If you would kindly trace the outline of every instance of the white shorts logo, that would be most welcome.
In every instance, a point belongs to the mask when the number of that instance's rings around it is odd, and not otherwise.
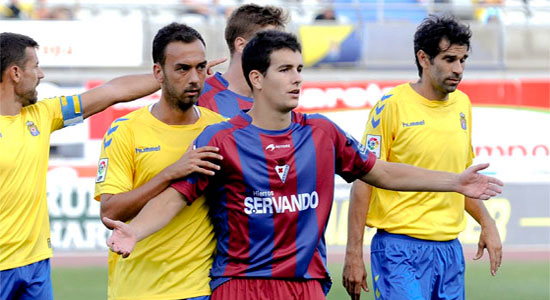
[[[104,158],[99,160],[98,169],[96,179],[96,183],[100,183],[105,181],[108,165],[108,158]]]
[[[378,159],[380,159],[381,148],[381,144],[382,140],[380,135],[372,135],[368,134],[366,138],[366,146],[369,151],[375,154]]]

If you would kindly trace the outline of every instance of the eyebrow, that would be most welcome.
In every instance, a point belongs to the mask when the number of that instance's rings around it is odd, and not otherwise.
[[[181,67],[188,68],[193,67],[193,65],[185,63],[176,63],[175,66],[176,68]],[[197,63],[196,66],[200,66],[208,64],[207,63],[207,62],[205,59],[204,61]]]

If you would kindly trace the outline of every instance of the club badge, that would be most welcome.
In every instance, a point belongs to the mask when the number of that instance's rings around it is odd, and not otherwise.
[[[288,173],[289,169],[289,166],[287,165],[279,165],[275,167],[275,170],[282,182],[285,183]]]
[[[460,121],[462,129],[465,130],[467,129],[467,124],[464,113],[461,112],[460,115]]]
[[[40,133],[38,129],[35,124],[31,121],[27,121],[26,124],[27,127],[32,136],[38,136]]]

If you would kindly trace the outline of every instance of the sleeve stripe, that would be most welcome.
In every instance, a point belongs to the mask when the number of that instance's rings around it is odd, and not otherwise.
[[[61,105],[62,115],[64,122],[64,127],[77,124],[83,122],[83,117],[81,109],[81,102],[80,95],[74,95],[76,96],[61,97],[60,102],[61,100]]]

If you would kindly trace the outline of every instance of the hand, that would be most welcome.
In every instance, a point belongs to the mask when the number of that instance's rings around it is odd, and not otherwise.
[[[103,217],[103,221],[109,228],[113,228],[113,232],[111,236],[107,241],[107,245],[110,249],[112,251],[120,255],[124,258],[128,257],[134,248],[137,242],[137,238],[135,233],[131,226],[123,222],[119,221],[115,221],[110,219],[106,217]]]
[[[478,244],[478,250],[475,257],[472,259],[476,260],[480,259],[483,255],[484,250],[486,247],[489,254],[490,260],[490,269],[492,276],[495,276],[498,270],[501,265],[502,257],[502,246],[498,230],[493,220],[492,222],[485,226],[482,226],[480,237]]]
[[[478,171],[485,169],[490,165],[486,163],[477,165],[471,166],[459,175],[459,192],[468,197],[482,200],[486,200],[501,193],[502,191],[501,186],[503,186],[503,182],[493,177],[483,175],[478,173]]]
[[[177,161],[165,169],[164,172],[167,172],[170,179],[173,180],[185,177],[194,172],[212,176],[215,175],[214,170],[220,170],[220,166],[208,160],[223,160],[222,156],[218,154],[219,148],[210,146],[206,146],[194,149],[192,144],[183,156]]]
[[[353,300],[360,299],[361,287],[364,291],[369,292],[367,281],[366,282],[367,274],[366,269],[362,257],[355,255],[350,255],[346,254],[344,267],[343,274],[343,284],[349,294]]]
[[[214,60],[207,63],[206,70],[206,74],[209,76],[213,75],[214,73],[212,69],[214,67],[226,61],[228,59],[226,58],[220,58],[215,60]]]

